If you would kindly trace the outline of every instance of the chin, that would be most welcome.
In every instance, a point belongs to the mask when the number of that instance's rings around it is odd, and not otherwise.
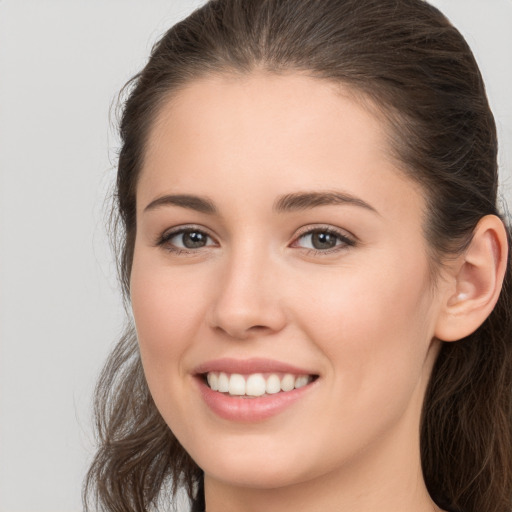
[[[293,446],[287,445],[285,450],[280,451],[272,446],[276,443],[259,443],[255,441],[244,443],[245,449],[235,442],[227,444],[224,450],[218,442],[215,450],[202,450],[197,452],[198,457],[194,459],[204,472],[206,476],[232,486],[260,489],[269,489],[286,487],[311,479],[315,472],[315,461],[309,461],[304,456],[304,451],[297,451]]]
[[[231,486],[258,489],[270,489],[281,488],[296,484],[305,481],[306,477],[301,478],[297,472],[297,467],[292,470],[288,468],[278,465],[274,466],[271,461],[266,461],[265,466],[247,463],[245,460],[243,464],[231,465],[223,464],[212,469],[212,472],[205,468],[205,475],[214,479],[225,483]]]

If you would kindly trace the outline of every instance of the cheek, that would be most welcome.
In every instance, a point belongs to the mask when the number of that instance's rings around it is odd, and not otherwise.
[[[398,259],[390,257],[388,262],[385,258],[378,259],[379,265],[364,265],[358,269],[354,268],[343,269],[321,282],[309,283],[309,298],[302,303],[300,318],[301,326],[327,357],[333,375],[343,389],[350,389],[354,392],[366,388],[380,389],[384,392],[393,388],[389,383],[394,382],[396,388],[410,389],[416,382],[421,373],[434,331],[433,326],[435,318],[429,283],[427,262],[416,256],[416,264],[392,264]]]
[[[321,437],[331,436],[330,452],[323,452],[326,461],[335,464],[340,452],[349,457],[360,441],[364,444],[408,417],[415,427],[419,419],[424,394],[430,373],[430,360],[428,356],[432,331],[427,319],[431,317],[431,303],[427,278],[422,282],[422,273],[411,266],[384,274],[367,266],[365,273],[348,273],[338,279],[327,280],[321,285],[310,284],[310,297],[301,306],[301,328],[326,357],[328,363],[325,381],[327,402],[322,403],[317,413],[323,424]],[[320,442],[312,450],[319,452],[325,448]]]
[[[147,379],[150,384],[154,383],[159,386],[174,376],[176,372],[169,372],[169,364],[178,366],[198,328],[203,309],[201,299],[201,279],[187,279],[186,274],[177,272],[168,266],[156,264],[153,258],[146,257],[144,253],[138,254],[136,250],[131,277],[131,300],[141,355]],[[178,374],[182,373],[178,367]]]

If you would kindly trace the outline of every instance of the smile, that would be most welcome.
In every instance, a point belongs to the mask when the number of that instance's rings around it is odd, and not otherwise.
[[[210,389],[233,396],[259,397],[263,396],[276,394],[282,392],[288,392],[306,386],[316,378],[311,375],[294,375],[290,373],[281,374],[275,373],[266,374],[260,373],[255,373],[247,375],[236,373],[229,374],[224,372],[208,372],[206,375],[206,381]]]
[[[194,369],[193,373],[198,390],[209,410],[219,417],[229,421],[240,422],[256,422],[263,421],[282,413],[296,403],[306,399],[317,386],[320,380],[320,375],[309,369],[297,367],[283,362],[266,359],[258,359],[239,360],[228,358],[224,358],[204,363]]]

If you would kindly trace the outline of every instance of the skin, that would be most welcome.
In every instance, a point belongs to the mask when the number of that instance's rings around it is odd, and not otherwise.
[[[399,170],[390,153],[384,124],[343,89],[307,76],[254,74],[245,77],[217,76],[195,81],[173,96],[162,108],[152,130],[137,190],[137,231],[131,280],[131,300],[145,373],[157,407],[177,438],[205,473],[207,512],[349,510],[353,512],[432,511],[434,507],[423,482],[419,453],[419,423],[424,394],[440,343],[434,338],[448,295],[453,295],[453,283],[442,278],[433,286],[423,231],[425,202],[421,190]],[[285,411],[264,421],[249,423],[232,422],[214,415],[199,395],[193,369],[203,362],[223,357],[273,359],[309,369],[319,376],[313,388]],[[273,206],[284,194],[339,191],[368,205],[347,202],[279,212]],[[146,209],[147,205],[169,193],[206,197],[217,209],[215,214],[166,203]],[[189,224],[209,235],[205,247],[176,251],[183,240],[179,234],[159,245],[163,234]],[[308,229],[333,229],[351,242],[338,241],[333,250],[312,251]]]

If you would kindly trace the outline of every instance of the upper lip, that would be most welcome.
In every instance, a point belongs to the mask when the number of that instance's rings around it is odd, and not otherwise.
[[[193,373],[198,374],[205,374],[209,372],[223,372],[231,374],[235,373],[240,374],[269,373],[288,373],[296,375],[316,375],[315,372],[279,361],[262,358],[239,359],[227,358],[222,358],[205,362],[201,364],[194,369]]]

